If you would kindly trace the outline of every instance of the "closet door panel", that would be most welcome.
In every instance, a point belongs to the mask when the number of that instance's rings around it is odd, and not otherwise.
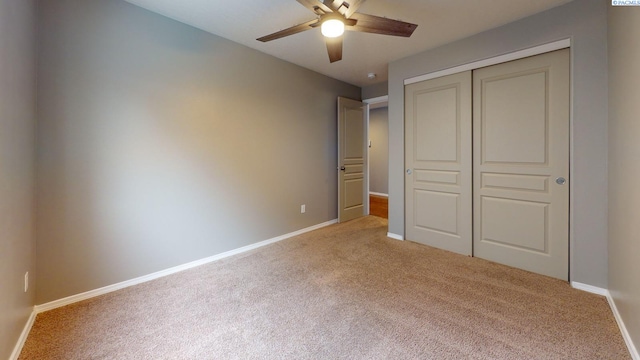
[[[405,234],[406,239],[466,255],[472,255],[472,227],[471,136],[471,72],[465,72],[405,86],[405,158],[406,170],[405,179],[406,229]]]
[[[569,174],[569,49],[554,52],[475,70],[473,74],[473,132],[474,152],[473,173],[474,233],[473,248],[475,256],[568,281]]]

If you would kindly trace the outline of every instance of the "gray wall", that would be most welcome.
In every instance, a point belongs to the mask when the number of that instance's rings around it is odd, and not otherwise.
[[[388,82],[387,81],[363,87],[361,93],[363,99],[369,99],[378,97],[388,95]]]
[[[33,232],[34,177],[35,81],[35,9],[34,2],[29,0],[0,0],[0,220],[0,359],[8,359],[33,309],[35,289],[35,246]],[[29,270],[31,279],[28,292],[24,293],[24,274]]]
[[[38,117],[38,223],[37,228],[38,304],[108,285],[244,246],[336,218],[337,210],[336,97],[359,98],[362,90],[117,0],[61,0],[40,2]],[[306,214],[300,214],[300,204],[306,204]]]
[[[371,148],[369,148],[369,190],[373,192],[388,194],[388,107],[384,107],[375,109],[369,111],[369,138],[371,141]]]
[[[637,219],[640,212],[640,143],[637,138],[640,133],[640,103],[638,99],[640,72],[640,42],[638,38],[640,31],[640,8],[622,7],[609,7],[609,35],[608,40],[609,64],[609,289],[629,333],[637,349],[640,349],[640,224]]]
[[[607,2],[600,0],[579,0],[471,37],[391,63],[389,69],[390,168],[389,173],[389,232],[404,235],[404,135],[403,112],[404,95],[403,80],[412,77],[500,55],[566,38],[572,38],[572,121],[571,237],[571,280],[603,288],[607,287],[607,73]]]

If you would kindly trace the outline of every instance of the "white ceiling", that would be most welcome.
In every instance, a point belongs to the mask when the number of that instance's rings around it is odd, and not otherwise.
[[[318,28],[266,43],[258,42],[256,38],[314,19],[315,15],[294,0],[239,0],[235,1],[207,0],[126,0],[131,3],[233,41],[334,78],[359,86],[364,86],[387,80],[388,63],[513,21],[571,1],[567,0],[368,0],[359,8],[358,12],[411,22],[419,25],[411,38],[406,38],[366,33],[347,32],[344,39],[343,60],[330,64],[325,45]],[[369,80],[366,75],[371,72],[378,74],[376,80]]]

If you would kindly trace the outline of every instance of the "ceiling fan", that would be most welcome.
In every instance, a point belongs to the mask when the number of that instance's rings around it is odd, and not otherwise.
[[[406,37],[410,37],[418,25],[400,21],[356,12],[359,7],[365,0],[349,0],[349,2],[341,0],[296,0],[301,4],[312,11],[317,15],[316,19],[258,38],[258,41],[267,42],[321,26],[321,31],[324,36],[331,64],[342,59],[343,36],[344,30],[363,32]]]

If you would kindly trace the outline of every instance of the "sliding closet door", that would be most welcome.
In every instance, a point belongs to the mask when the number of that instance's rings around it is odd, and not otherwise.
[[[566,49],[476,70],[473,75],[474,161],[474,255],[486,259],[568,281],[569,169],[569,50]]]
[[[471,71],[448,76],[405,86],[405,152],[406,172],[405,176],[406,230],[406,239],[466,255],[471,255],[472,249],[471,138]]]

